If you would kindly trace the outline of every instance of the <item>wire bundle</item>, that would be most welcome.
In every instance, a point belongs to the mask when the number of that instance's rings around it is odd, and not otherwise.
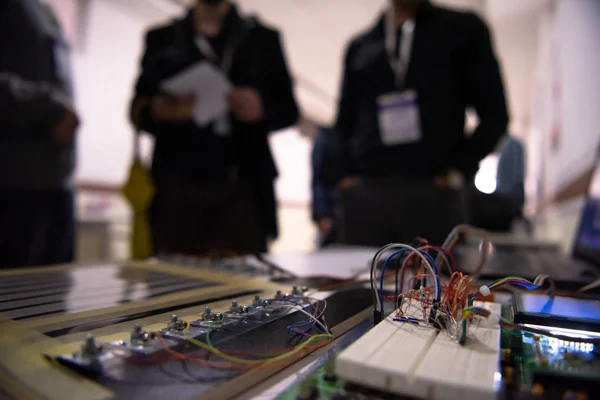
[[[420,257],[424,267],[429,270],[429,275],[434,279],[434,297],[435,301],[439,301],[441,294],[441,286],[438,265],[431,255],[424,250],[418,249],[408,245],[402,244],[389,244],[378,251],[374,257],[371,266],[371,286],[374,298],[374,304],[376,320],[380,320],[383,312],[385,297],[383,291],[383,287],[385,272],[388,268],[391,260],[398,256],[409,253]],[[380,258],[385,252],[397,250],[387,257],[383,265],[381,272],[380,280],[378,289],[375,277],[375,270]]]
[[[468,304],[468,297],[471,290],[472,279],[468,275],[464,275],[460,272],[454,272],[451,277],[441,303],[442,309],[446,310],[456,318],[460,310],[461,310]]]
[[[425,324],[437,329],[445,329],[451,331],[456,326],[456,331],[452,332],[460,343],[465,342],[468,326],[468,322],[477,317],[488,318],[492,316],[490,310],[472,305],[473,300],[481,296],[489,296],[492,291],[509,286],[515,286],[528,290],[536,290],[548,285],[548,292],[552,297],[555,292],[554,282],[549,275],[540,275],[532,282],[521,277],[511,276],[497,280],[474,291],[472,287],[474,277],[453,270],[454,260],[450,251],[460,238],[460,234],[472,234],[481,237],[479,261],[474,270],[474,275],[479,272],[486,260],[489,243],[486,232],[466,225],[461,225],[454,228],[441,247],[431,246],[423,239],[424,245],[415,248],[405,244],[390,244],[380,249],[375,255],[371,264],[371,287],[374,299],[374,318],[376,324],[383,318],[384,300],[393,301],[396,310],[392,321],[415,324]],[[403,258],[401,269],[396,269],[396,292],[394,296],[384,296],[384,288],[385,274],[393,260]],[[404,292],[404,273],[416,257],[418,260],[419,269],[412,263],[415,274],[408,281],[409,285],[414,280],[421,280],[420,288]],[[424,317],[411,315],[407,312],[414,301],[419,302]],[[507,329],[530,330],[497,317],[498,323]],[[449,267],[450,277],[447,283],[440,277],[440,267],[445,264]],[[383,255],[387,255],[382,267],[380,276],[376,277],[376,269]],[[600,280],[582,288],[579,292],[600,286]],[[429,251],[438,252],[434,260]],[[398,275],[400,275],[400,284],[398,284]],[[400,300],[406,300],[403,304]]]
[[[462,320],[468,320],[477,315],[482,317],[487,318],[491,315],[491,311],[485,308],[481,307],[471,306],[473,307],[468,307],[464,309],[463,309],[461,317]]]
[[[489,295],[491,291],[500,287],[507,285],[518,286],[531,291],[542,288],[547,281],[550,285],[549,294],[553,295],[555,288],[554,283],[551,277],[547,275],[540,275],[532,282],[524,278],[513,276],[509,276],[495,281],[490,284],[481,286],[479,290],[474,293],[469,298],[474,299],[482,294],[485,296]]]

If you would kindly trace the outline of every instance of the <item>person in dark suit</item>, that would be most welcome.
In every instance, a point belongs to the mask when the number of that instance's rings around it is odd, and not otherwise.
[[[484,22],[473,13],[454,11],[436,6],[425,0],[395,0],[373,28],[353,39],[347,48],[329,176],[340,188],[340,240],[346,244],[381,246],[391,242],[407,242],[418,236],[429,239],[431,243],[441,243],[454,225],[468,221],[465,204],[464,181],[477,171],[479,162],[493,150],[507,128],[508,116],[500,69],[494,53],[488,29]],[[470,106],[477,112],[480,122],[472,136],[465,135],[465,110]]]
[[[256,20],[239,14],[236,5],[226,0],[198,0],[185,17],[147,33],[141,73],[137,81],[130,117],[137,128],[154,136],[156,140],[151,174],[156,188],[156,196],[150,212],[152,231],[158,252],[192,254],[205,254],[211,252],[255,253],[267,251],[267,241],[278,236],[274,187],[277,171],[268,141],[268,133],[295,124],[298,118],[298,109],[293,93],[293,84],[287,67],[279,33]],[[210,62],[226,75],[233,87],[228,97],[229,113],[205,126],[199,126],[191,120],[191,108],[195,100],[193,96],[173,97],[161,91],[161,82],[198,62]]]
[[[0,268],[47,265],[73,262],[75,254],[75,212],[72,176],[75,164],[76,142],[79,120],[73,102],[73,89],[70,62],[71,55],[69,46],[53,10],[38,0],[2,0],[0,4]]]

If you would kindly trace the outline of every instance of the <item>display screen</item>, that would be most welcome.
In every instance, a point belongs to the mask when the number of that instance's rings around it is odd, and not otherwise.
[[[581,334],[585,331],[587,336],[592,335],[598,337],[600,330],[600,302],[595,300],[586,300],[562,297],[551,297],[543,295],[527,294],[521,294],[515,297],[516,312],[514,318],[514,322],[520,324],[531,325],[545,329],[553,330],[566,329],[577,331],[576,334]]]
[[[583,320],[596,320],[600,321],[600,301],[592,300],[584,300],[572,298],[560,297],[552,297],[541,295],[522,294],[520,297],[521,305],[518,309],[519,312],[552,316]]]
[[[593,263],[600,267],[600,155],[598,155],[589,188],[587,197],[585,202],[577,235],[574,247],[574,256]]]

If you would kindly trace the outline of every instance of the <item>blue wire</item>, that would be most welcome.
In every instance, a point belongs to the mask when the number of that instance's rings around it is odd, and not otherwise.
[[[381,274],[380,283],[380,297],[381,309],[383,312],[384,304],[383,286],[385,270],[387,269],[388,263],[391,259],[397,255],[399,255],[409,251],[411,252],[414,250],[408,249],[402,249],[395,252],[388,257],[384,263]],[[418,250],[418,252],[427,258],[431,265],[433,269],[435,274],[434,278],[436,285],[436,289],[437,295],[435,300],[439,301],[441,292],[440,289],[439,270],[437,264],[433,258],[430,254],[422,250]]]
[[[307,326],[312,329],[322,334],[324,333],[322,329],[320,329],[317,325],[307,321],[299,321],[292,324],[287,328],[288,332],[288,334],[292,335],[291,329],[295,328],[296,327],[302,327]]]
[[[309,326],[313,329],[322,334],[326,333],[320,328],[315,324],[308,321],[299,321],[289,326],[288,327],[288,334],[291,334],[291,328],[299,326]],[[300,307],[304,310],[308,312],[307,307],[314,307],[313,303],[308,305],[309,306],[305,306],[298,302],[286,297],[287,298],[275,299],[276,298],[271,299],[267,299],[264,301],[275,302],[286,302],[291,303]],[[316,315],[313,316],[316,317]]]

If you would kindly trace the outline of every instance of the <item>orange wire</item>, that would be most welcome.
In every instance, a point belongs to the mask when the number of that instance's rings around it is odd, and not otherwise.
[[[462,279],[463,275],[462,273],[457,271],[452,274],[450,280],[448,284],[448,287],[444,295],[444,297],[441,304],[445,304],[450,310],[451,306],[451,300],[452,298],[453,300],[456,289],[457,283],[458,285],[457,280],[458,280]]]
[[[464,275],[459,282],[457,289],[452,302],[452,311],[455,318],[458,314],[459,308],[464,308],[466,305],[467,297],[471,289],[472,280],[468,275]]]

